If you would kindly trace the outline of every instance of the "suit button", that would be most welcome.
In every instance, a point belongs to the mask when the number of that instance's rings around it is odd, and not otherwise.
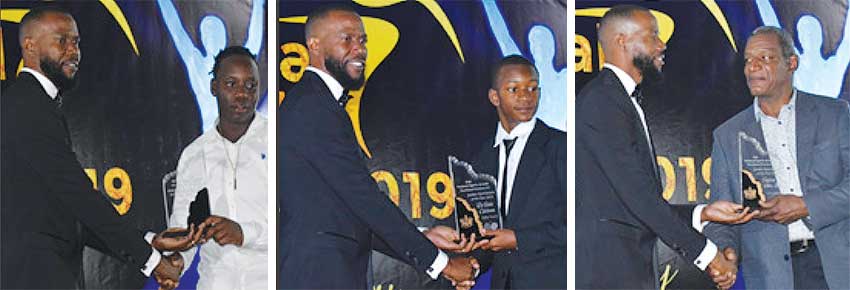
[[[785,256],[784,254],[784,260],[787,261],[788,261],[790,257],[789,256],[787,253]]]

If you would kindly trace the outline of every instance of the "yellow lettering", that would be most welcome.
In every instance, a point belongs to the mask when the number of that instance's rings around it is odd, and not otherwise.
[[[704,196],[706,200],[710,199],[710,190],[711,176],[711,172],[710,168],[711,168],[712,161],[711,157],[708,157],[703,163],[701,168],[702,172],[702,176],[707,188],[705,193]]]
[[[657,156],[656,158],[658,166],[662,169],[666,181],[664,187],[662,195],[663,198],[668,201],[672,198],[674,191],[675,193],[676,181],[675,174],[673,165],[666,157],[662,156]]]
[[[428,177],[427,184],[427,192],[431,200],[435,203],[441,204],[443,203],[447,204],[442,208],[434,206],[431,207],[430,212],[431,216],[437,219],[444,219],[448,217],[453,213],[455,204],[453,189],[451,185],[451,178],[446,174],[442,172],[435,172]],[[442,183],[443,190],[439,192],[437,185]]]
[[[592,47],[589,42],[587,38],[581,35],[575,34],[575,56],[577,60],[575,64],[575,71],[580,72],[593,73],[592,58]]]
[[[687,195],[688,202],[697,202],[696,189],[696,183],[695,162],[693,157],[679,157],[678,162],[680,167],[685,168],[685,176]]]
[[[6,80],[5,64],[5,60],[4,45],[2,29],[0,29],[0,80]]]
[[[420,177],[419,173],[415,172],[403,172],[403,182],[408,183],[410,190],[411,214],[412,219],[417,219],[421,218],[420,183]]]
[[[89,178],[91,180],[93,189],[98,190],[97,177],[96,169],[91,168],[88,168],[84,169],[84,171]]]
[[[108,196],[113,199],[113,201],[121,201],[117,205],[113,202],[113,205],[120,216],[127,213],[132,203],[133,193],[130,178],[126,171],[117,167],[115,167],[108,170],[104,176],[104,188]],[[116,181],[118,181],[118,185],[116,187]]]
[[[293,42],[282,45],[280,48],[284,56],[283,60],[280,63],[280,72],[283,78],[294,83],[299,81],[303,74],[309,62],[309,56],[306,47],[300,43]],[[296,56],[289,56],[294,53]],[[292,68],[296,69],[294,72]]]
[[[675,270],[672,274],[670,274],[671,266],[668,264],[669,265],[665,265],[665,269],[664,272],[660,278],[660,290],[665,290],[668,285],[674,280],[677,275],[679,271]]]
[[[393,175],[389,171],[383,170],[379,170],[372,173],[373,178],[377,183],[384,182],[387,186],[389,192],[389,196],[393,203],[397,206],[399,205],[399,200],[400,196],[399,189],[397,181]]]

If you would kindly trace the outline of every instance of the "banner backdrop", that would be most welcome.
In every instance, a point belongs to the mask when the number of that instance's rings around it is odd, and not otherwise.
[[[0,10],[2,42],[0,47],[0,86],[5,89],[14,82],[22,61],[18,39],[19,21],[31,8],[48,5],[62,8],[73,14],[81,36],[80,48],[82,57],[78,74],[79,84],[76,90],[64,94],[64,106],[74,151],[95,187],[112,202],[117,212],[139,229],[157,231],[165,229],[166,217],[164,195],[169,187],[173,189],[173,175],[169,175],[175,168],[182,149],[213,124],[217,116],[216,101],[209,93],[210,73],[217,53],[228,45],[244,45],[253,53],[258,55],[259,71],[266,72],[265,29],[266,9],[264,0],[226,1],[188,1],[173,3],[169,0],[149,1],[4,1]],[[139,271],[97,251],[87,248],[84,255],[85,288],[111,289],[141,288],[146,279]],[[266,98],[262,96],[258,110],[266,112]],[[265,91],[266,77],[263,72],[261,93]],[[193,281],[184,281],[183,285],[194,285]]]
[[[665,80],[663,84],[643,89],[645,100],[643,104],[649,126],[652,130],[657,157],[664,183],[663,197],[672,204],[705,203],[709,197],[712,131],[717,126],[752,103],[743,73],[743,49],[752,30],[761,25],[779,26],[789,31],[794,37],[797,52],[800,56],[800,66],[794,77],[794,84],[800,90],[829,97],[850,100],[846,73],[850,59],[850,22],[846,21],[849,7],[845,1],[723,1],[704,0],[696,1],[576,1],[575,67],[577,92],[599,72],[605,60],[598,45],[595,27],[603,13],[618,3],[637,4],[651,9],[658,20],[660,36],[667,44],[664,71]],[[674,289],[714,288],[690,261],[683,261],[659,241],[658,263],[660,288]]]
[[[447,155],[454,155],[464,160],[471,160],[486,138],[494,134],[497,122],[495,109],[486,98],[492,65],[506,55],[521,54],[533,61],[540,73],[542,92],[538,117],[551,126],[564,130],[566,125],[567,52],[567,5],[565,0],[529,1],[396,1],[357,0],[348,2],[362,17],[368,38],[368,52],[365,87],[359,91],[350,93],[355,97],[347,106],[360,147],[369,157],[367,163],[377,184],[416,226],[427,227],[439,224],[454,226],[453,214],[454,208],[447,166]],[[280,65],[278,78],[279,100],[285,98],[287,92],[301,78],[309,58],[304,42],[304,24],[308,13],[328,1],[281,1],[278,7],[278,58]],[[427,276],[402,263],[377,253],[373,257],[370,278],[373,289],[437,288]]]

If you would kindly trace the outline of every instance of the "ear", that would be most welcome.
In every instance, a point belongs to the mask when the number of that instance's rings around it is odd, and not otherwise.
[[[498,107],[500,104],[500,100],[497,91],[491,88],[491,89],[488,90],[488,98],[491,103],[494,107]]]
[[[627,37],[624,33],[617,33],[614,37],[614,43],[619,47],[625,47],[626,43]]]
[[[28,36],[23,38],[22,49],[24,54],[30,55],[34,55],[36,50],[35,41],[32,37]]]
[[[308,51],[312,51],[314,52],[318,50],[320,41],[318,38],[314,37],[308,37],[306,43],[308,50]]]
[[[799,60],[799,59],[797,55],[791,55],[788,60],[788,66],[790,71],[793,72],[798,68]]]

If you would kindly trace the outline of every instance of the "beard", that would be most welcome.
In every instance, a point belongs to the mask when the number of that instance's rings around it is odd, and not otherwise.
[[[342,86],[344,88],[348,90],[355,90],[363,86],[364,82],[364,78],[362,73],[358,78],[352,78],[346,71],[344,66],[339,59],[326,58],[325,61],[325,67],[329,72]]]
[[[56,85],[60,92],[63,92],[71,90],[76,87],[77,83],[77,79],[75,76],[68,78],[63,71],[60,63],[44,57],[40,60],[40,67],[45,76],[50,80]]]
[[[642,54],[637,56],[633,59],[633,63],[639,70],[643,78],[642,83],[646,84],[650,84],[661,83],[663,80],[663,75],[660,69],[655,66],[654,62],[654,58],[646,54]]]

